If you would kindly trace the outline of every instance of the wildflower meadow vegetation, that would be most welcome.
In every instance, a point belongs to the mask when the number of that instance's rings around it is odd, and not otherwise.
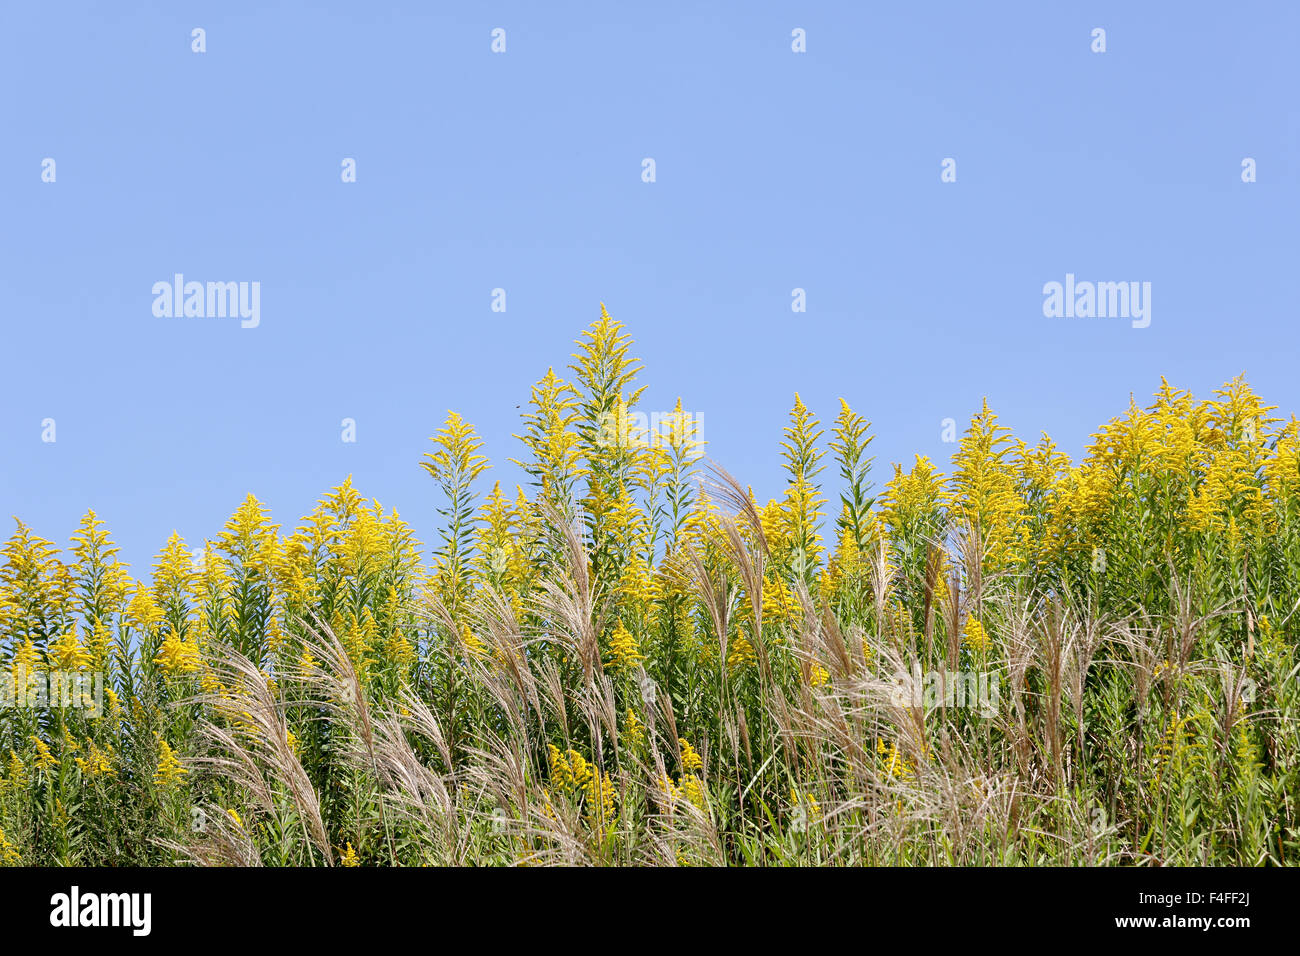
[[[636,428],[641,368],[628,333],[602,309],[563,374],[550,369],[534,386],[515,444],[526,485],[480,495],[489,465],[473,425],[450,412],[422,461],[433,502],[412,502],[420,529],[344,480],[291,530],[250,495],[210,540],[168,539],[144,581],[120,563],[109,529],[89,511],[64,551],[19,520],[0,553],[0,671],[7,683],[0,723],[0,859],[6,865],[794,865],[1295,864],[1299,859],[1300,421],[1280,418],[1239,378],[1201,400],[1162,381],[1148,405],[1131,404],[1096,433],[1076,463],[1045,437],[1030,443],[1012,436],[985,404],[968,423],[946,475],[924,456],[881,477],[873,468],[870,422],[847,404],[815,412],[796,397],[781,444],[789,480],[781,497],[760,504],[746,486],[711,461],[682,403],[654,429]],[[97,706],[54,693],[79,677],[103,687]]]

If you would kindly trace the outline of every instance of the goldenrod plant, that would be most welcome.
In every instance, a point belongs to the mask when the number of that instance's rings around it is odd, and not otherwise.
[[[602,308],[563,377],[552,368],[535,384],[518,439],[524,487],[482,489],[489,464],[474,426],[450,411],[422,464],[433,480],[425,546],[405,519],[343,481],[290,530],[250,495],[209,541],[166,540],[146,582],[131,576],[101,519],[88,511],[65,553],[19,520],[0,553],[0,865],[270,865],[1293,864],[1300,860],[1300,619],[1300,421],[1279,419],[1240,377],[1203,400],[1166,384],[1101,427],[1076,463],[1045,437],[1030,443],[1013,437],[986,403],[975,412],[946,474],[923,455],[873,485],[870,422],[843,401],[828,431],[797,394],[780,442],[789,481],[768,503],[704,456],[704,445],[681,401],[650,430],[635,427],[642,369],[627,331]]]

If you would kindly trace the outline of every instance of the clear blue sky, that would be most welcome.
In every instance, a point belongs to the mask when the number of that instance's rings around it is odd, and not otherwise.
[[[287,528],[350,472],[361,492],[400,510],[427,544],[435,532],[436,489],[417,463],[450,407],[477,425],[504,486],[518,481],[517,406],[605,304],[630,330],[646,366],[645,408],[698,411],[711,455],[765,497],[782,489],[778,441],[796,390],[829,425],[841,395],[875,423],[878,483],[919,451],[947,466],[940,420],[967,421],[983,398],[1021,435],[1046,430],[1074,455],[1097,425],[1157,389],[1161,374],[1201,395],[1240,372],[1285,413],[1300,409],[1296,363],[1300,137],[1300,7],[1290,3],[265,3],[38,3],[6,3],[0,18],[0,286],[5,308],[0,399],[0,516],[17,515],[64,546],[87,506],[103,516],[139,576],[174,527],[197,546],[253,491]],[[189,279],[261,282],[261,326],[242,330],[237,320],[155,318],[151,286],[179,271]],[[1082,279],[1151,281],[1153,322],[1044,318],[1042,286],[1070,272]],[[1257,159],[1258,183],[1241,183],[1242,157]],[[342,158],[356,158],[358,182],[340,182]],[[807,289],[807,313],[791,313],[792,288]],[[940,183],[943,158],[956,158],[958,182]],[[1107,53],[1090,51],[1092,28],[1106,28]],[[507,313],[489,310],[494,287],[507,289]],[[340,441],[342,418],[357,420],[357,443]],[[807,30],[807,54],[790,51],[793,28]],[[192,28],[205,28],[207,53],[191,53]],[[656,159],[657,183],[641,182],[642,158]],[[490,52],[494,27],[506,29],[506,53]],[[42,419],[56,419],[57,442],[41,442]],[[56,159],[56,183],[41,182],[43,158]]]

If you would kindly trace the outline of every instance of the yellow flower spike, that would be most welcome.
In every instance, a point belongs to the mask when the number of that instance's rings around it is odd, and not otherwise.
[[[486,644],[478,637],[473,632],[468,624],[463,624],[461,631],[461,639],[468,653],[472,656],[478,659],[486,658],[488,651]]]
[[[112,762],[115,755],[114,747],[106,744],[104,749],[100,749],[92,741],[89,751],[90,755],[89,760],[93,776],[116,776],[116,771]]]
[[[3,829],[0,829],[0,865],[7,866],[17,866],[21,864],[22,860],[21,854],[16,846],[8,840]]]
[[[739,634],[732,642],[728,652],[728,667],[733,670],[741,669],[753,665],[756,661],[756,653],[751,643],[743,634]]]
[[[607,824],[616,816],[617,810],[616,802],[618,794],[607,771],[599,780],[592,778],[587,787],[588,810],[594,821],[603,824]]]
[[[626,672],[633,670],[647,658],[641,653],[639,644],[635,638],[626,628],[621,620],[619,620],[610,639],[610,666],[617,670]]]
[[[790,413],[790,423],[784,430],[785,437],[781,444],[785,466],[790,476],[783,505],[786,537],[792,553],[805,571],[817,566],[823,550],[817,528],[826,499],[820,496],[821,486],[815,480],[824,469],[822,462],[825,454],[816,447],[824,431],[796,392],[795,404]]]
[[[1020,549],[1020,526],[1026,505],[1018,490],[1016,473],[1007,458],[1013,444],[1009,429],[997,424],[997,417],[989,408],[986,399],[979,413],[974,416],[953,459],[954,469],[950,489],[944,497],[950,519],[964,531],[978,532],[986,570],[998,570],[1020,563],[1024,557]]]
[[[577,751],[569,750],[567,754],[571,771],[574,790],[586,788],[593,776],[593,768]]]
[[[93,660],[92,654],[83,647],[75,630],[70,630],[57,640],[51,643],[47,651],[47,658],[53,670],[72,672],[78,672],[86,669]]]
[[[44,607],[51,619],[63,619],[74,610],[74,578],[71,570],[58,559],[59,549],[51,542],[35,534],[19,519],[15,533],[0,549],[0,583],[7,585],[6,616],[15,615],[34,627],[38,623],[30,618],[30,612],[20,609]]]
[[[401,667],[406,668],[414,664],[417,658],[415,648],[407,637],[399,630],[394,630],[385,641],[384,648],[386,657]]]
[[[183,639],[173,631],[169,631],[164,638],[159,653],[154,659],[163,669],[165,673],[171,676],[194,672],[200,669],[201,659],[197,645]]]
[[[49,771],[58,767],[60,762],[51,752],[47,744],[39,738],[35,736],[30,736],[29,739],[33,744],[37,751],[37,755],[35,759],[35,764],[38,770],[45,771]]]
[[[634,750],[640,750],[646,743],[646,736],[644,724],[639,719],[631,707],[627,708],[624,732],[624,741],[626,746]]]
[[[553,369],[548,369],[545,377],[531,387],[530,412],[524,414],[525,434],[514,436],[524,443],[531,453],[531,461],[510,460],[531,475],[539,490],[539,497],[552,504],[562,503],[571,497],[573,484],[581,473],[581,453],[578,436],[570,427],[575,421],[578,394],[573,385],[556,375]]]
[[[163,613],[158,607],[151,592],[142,582],[137,581],[134,594],[124,614],[124,619],[128,626],[140,633],[152,631],[163,618]]]
[[[370,655],[374,647],[375,627],[369,608],[365,606],[360,621],[348,610],[346,624],[336,613],[336,619],[333,625],[335,632],[344,647],[360,681],[364,684],[368,682],[373,661]]]
[[[931,536],[936,532],[941,518],[941,509],[944,502],[943,477],[926,456],[917,455],[911,472],[904,474],[901,465],[895,464],[894,477],[887,485],[880,499],[880,521],[887,531],[891,547],[891,559],[896,565],[901,556],[897,552],[897,542],[909,535]]]
[[[701,781],[693,774],[688,774],[681,779],[680,794],[701,810],[707,810],[707,794]]]
[[[298,664],[299,668],[306,672],[312,672],[317,666],[316,660],[309,650],[304,649],[299,659]]]
[[[487,580],[503,582],[509,582],[514,568],[514,510],[501,491],[501,486],[498,480],[481,507],[479,517],[480,526],[476,531],[476,555],[474,559],[474,567],[478,574]]]
[[[12,672],[25,671],[29,676],[39,671],[40,653],[29,637],[14,650]]]
[[[225,695],[226,689],[214,670],[210,666],[202,665],[199,672],[199,683],[202,690],[205,694],[217,696]]]
[[[103,776],[115,776],[116,772],[112,764],[113,751],[111,746],[107,746],[105,750],[101,750],[94,741],[87,741],[86,757],[75,758],[75,762],[85,775],[92,778]]]
[[[671,802],[679,799],[682,795],[682,790],[671,778],[665,775],[660,782],[660,786]]]
[[[701,771],[703,764],[701,756],[696,752],[688,741],[679,738],[678,742],[681,752],[681,762],[683,770],[690,773]]]
[[[991,642],[980,621],[973,615],[968,615],[964,628],[962,642],[976,654],[983,654],[990,646]]]
[[[435,551],[437,590],[453,607],[465,596],[471,584],[472,559],[467,562],[464,555],[472,549],[478,521],[473,508],[473,484],[489,466],[487,458],[480,453],[483,444],[471,424],[454,411],[449,411],[444,427],[431,439],[438,449],[425,455],[421,465],[439,485],[449,505],[444,512],[449,518],[449,525],[441,531],[441,543]]]
[[[567,759],[554,744],[548,744],[548,754],[551,771],[551,783],[558,789],[562,791],[570,789],[572,784],[572,777]]]
[[[189,772],[184,768],[166,740],[159,737],[159,747],[160,755],[158,765],[154,774],[154,780],[157,785],[165,789],[177,784],[182,776]]]
[[[215,542],[215,549],[224,555],[229,568],[236,573],[252,572],[264,581],[273,579],[279,560],[278,526],[270,524],[269,514],[254,495],[249,494],[229,520]],[[220,563],[205,560],[205,564]]]
[[[156,559],[153,567],[154,593],[157,602],[164,607],[183,607],[192,591],[195,577],[195,571],[191,553],[178,533],[173,531]]]
[[[890,742],[887,746],[883,740],[879,740],[877,744],[877,752],[883,756],[883,768],[887,776],[899,779],[905,779],[913,773],[913,768],[907,760],[898,749],[895,743]]]
[[[621,575],[618,587],[619,593],[627,599],[628,605],[638,610],[644,617],[651,613],[654,602],[662,596],[662,590],[653,568],[643,560],[639,559],[628,563]]]
[[[792,786],[790,790],[791,801],[797,811],[803,813],[803,823],[814,823],[821,819],[822,813],[820,805],[811,793],[800,794],[796,788]]]
[[[28,779],[25,766],[21,758],[12,750],[10,750],[8,762],[6,768],[6,776],[9,782],[16,787],[24,787]]]
[[[107,662],[108,650],[111,639],[109,632],[103,621],[96,617],[91,628],[85,636],[85,648],[91,659],[90,666],[97,666],[102,669]]]
[[[266,643],[268,654],[274,659],[278,659],[281,652],[288,642],[288,638],[276,617],[272,615],[266,626]]]

